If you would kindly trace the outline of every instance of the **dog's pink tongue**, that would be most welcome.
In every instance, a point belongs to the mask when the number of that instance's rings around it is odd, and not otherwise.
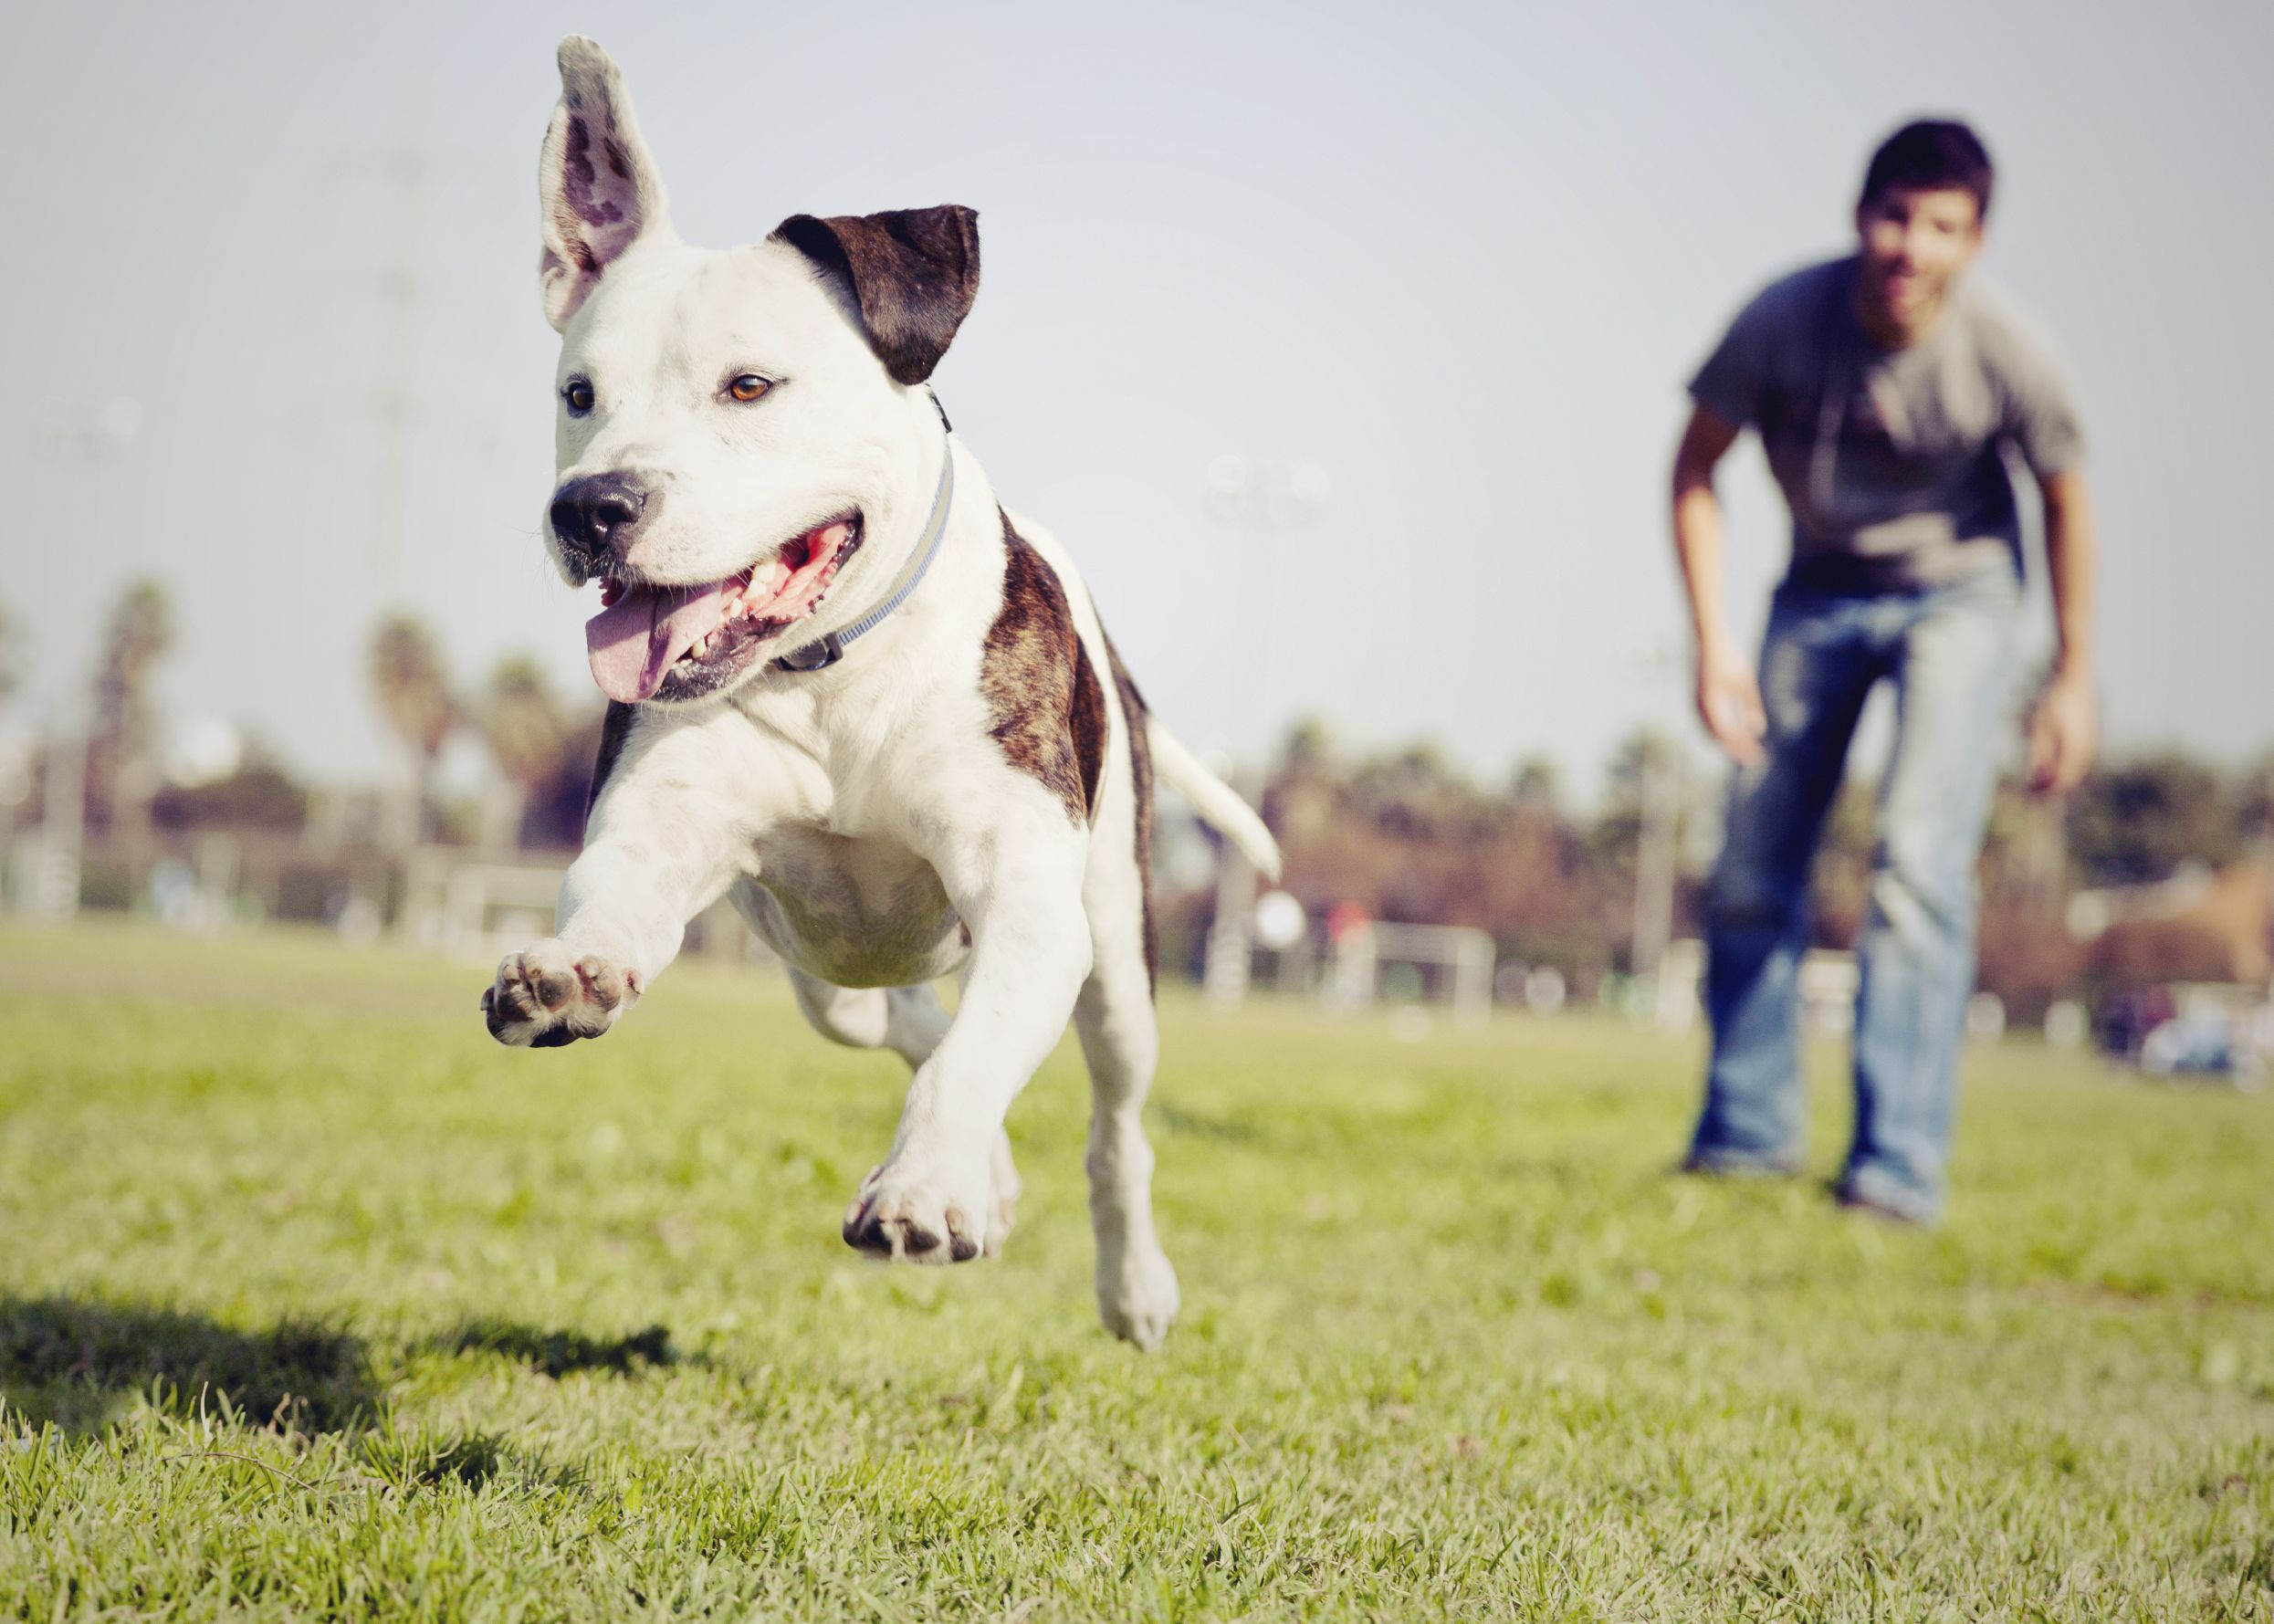
[[[669,667],[724,621],[726,605],[736,586],[731,581],[697,588],[627,588],[620,598],[587,623],[588,658],[597,685],[612,700],[636,704],[655,693]]]

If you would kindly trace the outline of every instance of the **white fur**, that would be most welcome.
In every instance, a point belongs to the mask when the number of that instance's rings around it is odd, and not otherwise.
[[[697,583],[735,573],[784,538],[857,506],[867,533],[811,622],[783,635],[774,654],[849,623],[882,600],[922,529],[944,455],[956,458],[953,517],[922,589],[833,667],[792,675],[756,662],[737,687],[697,703],[640,706],[561,892],[556,936],[507,960],[483,1002],[502,1042],[528,1043],[611,1031],[676,956],[686,919],[724,894],[788,964],[802,1011],[833,1042],[896,1050],[915,1068],[896,1135],[847,1211],[847,1240],[923,1262],[1001,1245],[1017,1189],[1002,1127],[1011,1103],[1074,1017],[1094,1080],[1089,1160],[1101,1317],[1140,1346],[1156,1345],[1177,1313],[1177,1281],[1154,1231],[1141,1109],[1157,1052],[1135,843],[1130,741],[1101,627],[1079,576],[1055,539],[1022,519],[1019,529],[1058,573],[1107,703],[1111,734],[1089,822],[1004,755],[979,686],[983,641],[1001,607],[1006,550],[993,490],[975,458],[946,435],[926,393],[894,382],[871,351],[845,297],[784,244],[707,253],[676,239],[613,64],[587,41],[563,47],[563,75],[587,117],[610,116],[637,161],[625,194],[653,203],[640,230],[581,282],[576,244],[556,241],[564,115],[557,112],[544,162],[547,309],[563,310],[561,374],[592,380],[594,411],[560,421],[559,478],[632,469],[663,494],[660,511],[636,533],[626,563],[652,581]],[[1155,724],[1149,735],[1168,776],[1270,870],[1277,860],[1261,823]],[[722,401],[718,384],[740,371],[780,380],[760,403]],[[951,1022],[929,990],[935,978],[961,970],[962,993]]]

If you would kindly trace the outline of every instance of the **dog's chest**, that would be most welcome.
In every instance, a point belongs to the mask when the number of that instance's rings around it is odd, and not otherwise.
[[[761,938],[788,961],[810,974],[845,987],[906,985],[950,972],[968,950],[959,918],[931,865],[904,846],[884,839],[846,837],[812,827],[795,826],[771,831],[758,842],[759,875],[738,883],[733,895],[737,906]]]

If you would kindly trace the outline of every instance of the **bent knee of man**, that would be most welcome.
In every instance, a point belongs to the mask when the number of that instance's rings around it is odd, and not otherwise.
[[[1975,884],[1969,867],[1934,860],[1929,854],[1884,846],[1877,855],[1868,885],[1873,908],[1898,934],[1920,939],[1935,939],[1963,934],[1971,928],[1975,909]]]

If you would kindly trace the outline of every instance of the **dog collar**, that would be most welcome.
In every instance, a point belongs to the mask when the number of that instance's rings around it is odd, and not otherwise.
[[[792,674],[805,674],[823,669],[842,659],[845,646],[875,629],[906,602],[924,578],[943,540],[951,508],[953,487],[953,449],[951,442],[944,445],[943,466],[932,507],[915,558],[882,604],[848,626],[773,660],[774,668]]]

